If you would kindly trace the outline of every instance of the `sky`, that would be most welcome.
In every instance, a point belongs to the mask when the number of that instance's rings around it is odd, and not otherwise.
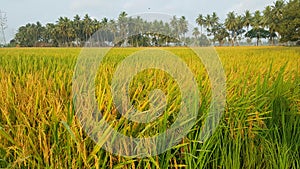
[[[207,15],[215,11],[222,21],[226,18],[226,14],[231,11],[235,11],[236,13],[241,14],[248,9],[252,12],[256,10],[263,10],[265,6],[273,4],[274,0],[197,0],[187,0],[183,1],[173,0],[46,0],[0,0],[0,10],[6,12],[7,20],[7,27],[5,31],[5,35],[8,42],[13,38],[19,27],[28,23],[35,23],[39,20],[43,25],[50,22],[53,23],[61,16],[65,16],[71,18],[77,14],[83,17],[87,13],[92,17],[100,20],[104,17],[111,19],[117,19],[120,12],[125,11],[130,16],[142,13],[147,13],[149,12],[166,14],[171,16],[175,15],[179,17],[181,16],[185,16],[189,22],[189,24],[196,26],[195,20],[199,14]]]

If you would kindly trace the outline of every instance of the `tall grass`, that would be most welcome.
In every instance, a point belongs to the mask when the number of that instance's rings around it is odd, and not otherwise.
[[[213,135],[204,143],[197,140],[201,135],[202,115],[209,111],[211,88],[209,84],[209,79],[204,68],[189,49],[179,48],[165,48],[182,58],[196,76],[201,97],[198,122],[180,143],[164,153],[156,156],[144,158],[128,158],[115,155],[105,151],[90,138],[86,134],[75,115],[72,92],[72,81],[74,66],[81,49],[0,49],[0,168],[231,168],[300,168],[300,52],[300,48],[270,47],[237,47],[235,48],[216,48],[225,69],[227,81],[227,93],[226,108],[219,126]],[[180,93],[177,83],[167,74],[158,70],[146,70],[137,75],[133,80],[130,86],[130,95],[132,103],[140,110],[147,110],[149,106],[149,90],[159,88],[168,94],[168,102],[165,114],[150,124],[140,124],[132,122],[120,116],[112,102],[110,90],[111,79],[118,63],[132,53],[141,49],[132,48],[120,49],[116,48],[112,50],[104,60],[104,64],[99,69],[97,85],[97,96],[99,107],[106,121],[110,123],[117,130],[127,135],[137,137],[151,136],[166,130],[174,121],[179,108],[180,98]]]

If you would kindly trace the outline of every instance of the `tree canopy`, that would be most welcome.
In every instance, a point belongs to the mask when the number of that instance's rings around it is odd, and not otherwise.
[[[271,46],[277,42],[300,41],[300,0],[291,0],[287,2],[282,0],[277,0],[272,5],[268,6],[262,11],[257,10],[252,13],[247,9],[244,14],[238,14],[233,11],[228,13],[224,22],[221,22],[216,12],[205,15],[201,14],[195,19],[195,23],[201,28],[196,27],[191,30],[189,30],[188,23],[184,15],[180,17],[173,16],[170,21],[155,20],[150,22],[139,17],[129,17],[125,11],[121,12],[116,20],[105,18],[99,20],[92,18],[87,14],[83,16],[76,15],[71,19],[67,17],[59,17],[55,23],[48,23],[43,26],[40,22],[30,23],[20,27],[11,43],[26,47],[41,46],[63,46],[67,47],[72,46],[96,45],[101,46],[152,46],[189,45],[193,44],[200,45],[210,45],[209,41],[222,45],[227,42],[233,46],[238,45],[244,38],[249,42],[256,38],[256,45],[259,45],[260,38],[268,39]],[[187,36],[188,31],[193,33]]]

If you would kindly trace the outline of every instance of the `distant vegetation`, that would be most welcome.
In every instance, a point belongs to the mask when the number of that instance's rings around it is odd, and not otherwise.
[[[291,0],[288,2],[281,0],[277,0],[273,5],[265,7],[263,11],[256,11],[252,13],[248,10],[243,14],[237,14],[233,11],[228,13],[224,23],[220,22],[219,18],[215,12],[205,15],[199,14],[195,21],[200,28],[196,27],[192,30],[188,30],[188,22],[184,16],[177,18],[175,15],[169,22],[165,22],[158,20],[151,22],[144,20],[140,17],[128,17],[127,12],[121,12],[119,16],[116,20],[105,18],[99,20],[92,18],[87,14],[82,18],[76,14],[73,19],[65,17],[61,17],[54,23],[48,23],[44,26],[39,22],[33,23],[29,23],[19,28],[14,39],[10,41],[10,46],[20,46],[24,47],[43,46],[68,47],[74,46],[79,47],[83,46],[86,42],[92,46],[167,46],[198,45],[202,46],[209,45],[211,41],[214,45],[239,45],[242,41],[250,45],[255,38],[257,46],[262,38],[267,39],[270,45],[287,42],[299,43],[300,37],[300,0]],[[98,36],[91,37],[99,28]],[[192,31],[192,35],[186,36],[187,31]]]

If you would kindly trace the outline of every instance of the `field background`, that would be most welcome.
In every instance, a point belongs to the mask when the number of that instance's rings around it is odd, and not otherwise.
[[[204,144],[197,141],[201,125],[197,124],[179,145],[158,156],[140,159],[115,156],[103,150],[88,137],[79,124],[75,115],[72,102],[72,79],[77,57],[80,53],[81,48],[30,48],[0,49],[0,167],[6,168],[229,168],[300,168],[300,47],[218,47],[217,51],[223,64],[227,80],[227,92],[226,109],[219,126],[215,133]],[[97,90],[98,97],[105,96],[99,104],[100,109],[104,110],[105,118],[120,127],[120,122],[113,121],[118,117],[113,106],[108,104],[111,99],[109,93],[102,92],[109,88],[110,78],[118,62],[133,52],[144,48],[113,48],[98,75],[100,79],[99,84],[104,87]],[[136,95],[135,91],[139,91],[138,80],[145,81],[145,88],[158,87],[167,88],[167,92],[174,93],[167,114],[173,117],[178,107],[176,100],[177,91],[171,78],[161,72],[149,71],[137,77],[136,82],[132,84],[132,99],[138,100],[143,98],[143,91]],[[208,111],[210,100],[210,91],[209,80],[201,63],[190,62],[193,55],[189,49],[181,48],[162,48],[172,51],[183,59],[195,74],[202,98],[200,112],[204,113]],[[138,136],[147,126],[140,126],[123,120],[120,131]],[[150,131],[145,131],[150,135],[160,130],[158,126],[165,123],[158,122],[150,125],[157,126]],[[158,78],[157,82],[150,87],[148,79],[155,74]],[[145,109],[148,105],[143,101],[135,106]],[[167,81],[162,81],[165,77]]]

